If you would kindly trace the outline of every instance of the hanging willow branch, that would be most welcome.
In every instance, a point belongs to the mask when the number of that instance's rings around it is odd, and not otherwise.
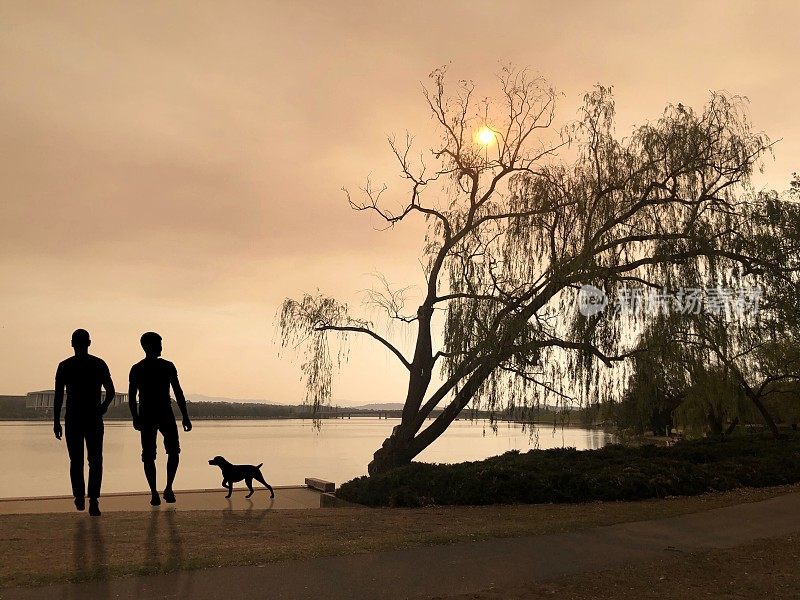
[[[314,412],[331,399],[333,374],[348,357],[347,337],[352,333],[359,333],[368,335],[381,343],[394,354],[408,368],[410,364],[396,347],[371,329],[372,325],[369,321],[351,317],[348,313],[348,306],[328,297],[318,294],[314,296],[307,294],[299,301],[285,299],[279,313],[278,324],[281,348],[294,348],[303,347],[304,361],[301,367],[306,389],[305,403],[311,405]],[[332,355],[329,337],[331,333],[335,335],[338,343],[336,352]]]

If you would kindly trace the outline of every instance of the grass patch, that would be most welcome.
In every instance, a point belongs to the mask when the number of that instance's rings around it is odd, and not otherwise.
[[[800,482],[800,435],[792,433],[779,440],[760,434],[681,442],[671,447],[610,445],[598,450],[578,451],[572,448],[529,451],[525,454],[514,451],[484,460],[450,465],[414,463],[377,476],[357,478],[342,485],[336,495],[346,500],[369,506],[479,505],[509,503],[568,503],[604,500],[635,500],[729,490],[741,487],[763,487]]]
[[[674,516],[763,499],[800,489],[800,485],[761,489],[741,489],[730,492],[653,501],[547,505],[460,506],[401,509],[340,508],[317,510],[294,510],[209,511],[122,513],[107,512],[98,520],[81,513],[0,516],[0,587],[39,585],[72,581],[82,581],[224,566],[255,565],[291,559],[361,553],[505,537],[575,531],[591,527]]]

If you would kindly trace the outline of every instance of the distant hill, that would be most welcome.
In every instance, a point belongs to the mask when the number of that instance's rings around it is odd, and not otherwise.
[[[214,402],[237,403],[235,404],[244,403],[264,404],[280,406],[282,405],[262,399],[240,399],[225,397],[214,397],[201,394],[186,394],[187,400],[193,402]]]
[[[281,404],[261,399],[241,399],[225,397],[216,397],[199,394],[187,394],[186,397],[189,402],[213,403],[244,404],[253,404],[266,405],[278,407],[291,407],[299,409],[301,404]],[[330,408],[336,407],[347,408],[352,408],[358,410],[402,410],[404,404],[400,403],[373,403],[362,405],[358,405],[352,404],[346,400],[334,399],[330,404]]]

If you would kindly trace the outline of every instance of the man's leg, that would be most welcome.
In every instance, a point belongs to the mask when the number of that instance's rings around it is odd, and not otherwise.
[[[151,505],[156,506],[160,504],[160,500],[156,486],[156,467],[155,463],[156,453],[156,444],[157,426],[144,423],[141,427],[140,434],[142,449],[142,460],[145,474],[151,493]]]
[[[92,516],[100,516],[98,500],[99,499],[102,479],[103,463],[103,459],[102,452],[103,448],[104,426],[101,418],[97,418],[97,420],[88,425],[86,431],[86,445],[89,467],[88,490],[88,494],[90,502],[89,511]]]
[[[160,504],[160,502],[157,490],[157,476],[155,460],[144,461],[144,470],[151,493],[151,504],[156,505]]]
[[[84,432],[80,423],[75,423],[65,418],[65,436],[70,462],[70,476],[72,491],[77,510],[84,510],[85,506],[84,456]]]
[[[164,492],[164,499],[169,503],[175,502],[175,498],[173,490],[173,484],[177,471],[179,463],[179,456],[180,450],[177,424],[174,418],[165,419],[160,426],[164,441],[165,452],[167,453],[167,477],[166,486]]]
[[[167,466],[167,481],[164,493],[164,497],[167,502],[175,502],[174,493],[172,487],[179,464],[179,453],[173,453],[168,455]]]

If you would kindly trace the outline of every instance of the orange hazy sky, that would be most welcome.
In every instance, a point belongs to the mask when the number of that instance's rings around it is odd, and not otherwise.
[[[583,93],[598,82],[615,86],[620,135],[639,122],[657,117],[668,101],[699,107],[712,89],[748,95],[754,125],[780,141],[758,184],[783,189],[800,164],[798,3],[794,2],[481,2],[139,2],[0,2],[0,144],[3,193],[0,217],[0,393],[15,394],[50,387],[57,362],[70,354],[69,335],[78,326],[92,332],[93,352],[107,360],[118,388],[125,388],[129,366],[141,357],[138,336],[151,329],[164,335],[164,356],[175,361],[187,392],[294,403],[302,397],[298,362],[278,357],[274,315],[283,298],[318,289],[358,305],[359,291],[371,285],[370,273],[381,271],[396,285],[418,285],[422,226],[418,220],[381,233],[370,219],[349,209],[340,188],[357,186],[369,174],[402,192],[385,140],[391,132],[429,134],[432,128],[419,89],[431,69],[451,61],[453,76],[471,78],[488,94],[500,64],[509,61],[541,71],[561,93],[560,115],[573,118]],[[355,341],[349,363],[334,385],[333,398],[343,403],[402,401],[402,369],[370,341]]]

